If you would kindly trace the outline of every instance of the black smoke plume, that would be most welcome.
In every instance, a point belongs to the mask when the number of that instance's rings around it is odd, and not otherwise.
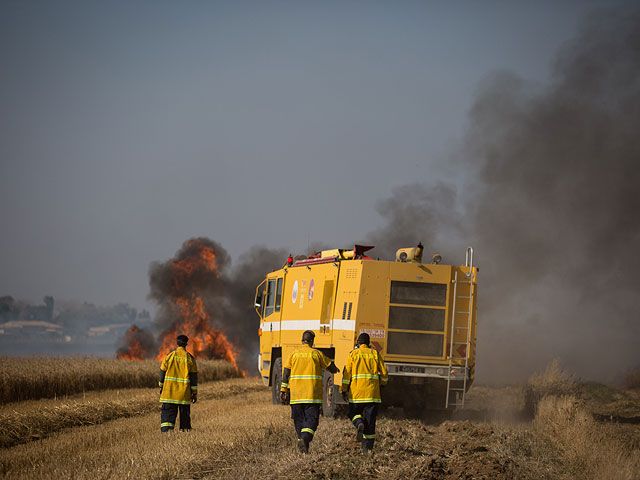
[[[221,320],[221,306],[223,302],[227,282],[226,272],[231,262],[229,255],[223,247],[214,241],[204,237],[188,239],[172,259],[164,262],[152,262],[149,268],[149,279],[150,291],[148,298],[158,304],[159,309],[154,319],[155,326],[160,331],[165,331],[181,320],[180,313],[174,301],[178,297],[190,298],[196,292],[203,299],[206,310],[211,316],[214,323]],[[202,264],[192,260],[199,258],[203,249],[209,249],[215,253],[215,270],[208,269]],[[198,267],[189,271],[183,271],[175,266],[182,263],[195,263]]]
[[[157,303],[159,308],[154,320],[154,328],[161,336],[182,321],[180,309],[174,301],[176,297],[190,298],[194,292],[202,299],[205,310],[209,316],[211,327],[222,331],[233,346],[236,353],[239,367],[252,376],[257,373],[258,333],[259,322],[253,303],[256,288],[268,272],[281,267],[287,259],[286,250],[276,250],[263,247],[254,247],[240,257],[237,264],[231,269],[231,260],[225,249],[215,241],[204,237],[188,239],[172,259],[162,262],[153,262],[149,267],[150,299]],[[192,264],[191,259],[200,258],[203,248],[215,253],[215,271],[201,265],[194,269],[183,270],[176,267],[183,263]]]
[[[123,346],[117,350],[116,355],[118,359],[133,360],[138,360],[154,358],[157,351],[157,345],[155,339],[151,333],[134,325],[132,325],[125,333],[124,337],[121,342]]]
[[[257,356],[259,349],[259,341],[258,332],[259,322],[254,305],[255,292],[258,285],[264,278],[266,274],[283,266],[286,261],[288,253],[285,249],[272,249],[261,246],[257,246],[240,256],[227,280],[227,299],[224,310],[224,323],[225,331],[231,342],[239,347],[239,353],[238,364],[250,375],[257,374]]]
[[[400,248],[416,246],[421,242],[426,246],[425,261],[434,253],[439,253],[447,260],[453,261],[463,250],[462,244],[455,244],[452,240],[460,237],[461,220],[457,208],[457,198],[456,189],[452,186],[440,183],[432,187],[416,183],[393,188],[391,197],[377,202],[376,209],[386,222],[385,226],[369,234],[366,242],[376,246],[370,254],[383,260],[394,260],[396,250]]]
[[[478,366],[479,379],[501,382],[521,380],[556,356],[576,372],[588,378],[611,380],[628,368],[640,366],[640,323],[636,307],[640,283],[640,214],[640,11],[601,10],[586,20],[576,39],[564,46],[557,56],[550,85],[543,87],[532,85],[511,73],[497,72],[485,81],[470,112],[468,131],[462,148],[454,161],[457,168],[472,178],[467,184],[431,187],[412,185],[395,190],[393,197],[380,204],[380,211],[388,221],[388,227],[371,235],[371,240],[381,245],[411,245],[422,239],[426,250],[471,244],[475,247],[480,268]]]

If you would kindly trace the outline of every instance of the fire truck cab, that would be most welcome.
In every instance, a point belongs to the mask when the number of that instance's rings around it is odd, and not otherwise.
[[[397,250],[395,261],[374,260],[364,255],[372,246],[357,245],[351,250],[328,250],[295,260],[290,256],[282,268],[267,274],[256,290],[255,306],[259,319],[260,350],[258,356],[258,368],[265,385],[272,388],[273,403],[278,403],[283,362],[292,350],[300,346],[302,333],[310,329],[316,334],[314,347],[324,352],[341,371],[358,335],[364,331],[370,335],[372,346],[382,353],[389,373],[389,383],[382,392],[383,404],[401,407],[415,415],[426,409],[452,409],[464,406],[464,397],[474,378],[475,368],[477,269],[473,264],[473,248],[467,248],[465,263],[459,266],[441,264],[441,257],[435,254],[430,264],[422,262],[423,246]],[[337,404],[343,403],[338,387],[342,380],[341,372],[333,375],[325,371],[323,382],[324,391],[323,412],[325,416],[334,416]]]

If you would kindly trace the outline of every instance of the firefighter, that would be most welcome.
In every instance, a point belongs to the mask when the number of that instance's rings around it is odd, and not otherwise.
[[[338,369],[332,361],[320,351],[313,348],[315,335],[312,331],[308,330],[303,333],[302,340],[302,346],[293,351],[287,359],[283,369],[280,398],[282,403],[286,403],[287,394],[290,390],[291,416],[293,420],[298,439],[297,443],[299,450],[303,453],[308,453],[309,445],[313,438],[319,422],[319,412],[323,397],[322,370],[326,369],[332,373],[337,373]]]
[[[180,431],[191,431],[190,404],[197,402],[197,366],[195,358],[185,349],[188,343],[188,337],[180,334],[177,338],[177,348],[166,355],[161,365],[160,379],[159,383],[160,389],[160,400],[162,404],[161,415],[161,431],[166,432],[174,429],[178,411],[180,412]]]
[[[386,385],[388,378],[386,367],[381,355],[369,345],[370,339],[369,335],[363,332],[358,336],[356,347],[350,352],[344,368],[342,384],[340,389],[344,400],[349,402],[349,410],[348,414],[357,431],[356,437],[357,441],[362,443],[362,449],[365,454],[371,455],[375,439],[375,426],[378,407],[381,402],[380,387]],[[347,395],[351,389],[351,396]]]

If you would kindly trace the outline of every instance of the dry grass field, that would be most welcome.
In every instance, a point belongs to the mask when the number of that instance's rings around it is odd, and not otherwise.
[[[90,392],[66,398],[34,400],[7,404],[0,406],[0,447],[8,447],[44,438],[66,428],[87,425],[96,425],[120,418],[137,416],[152,412],[157,412],[159,408],[158,397],[159,392],[157,388],[111,390]],[[210,383],[205,383],[199,395],[200,402],[262,390],[262,386],[253,382],[247,382],[242,379],[235,378],[216,382],[213,388]]]
[[[234,379],[203,383],[199,402],[192,407],[193,431],[160,434],[157,389],[110,390],[79,395],[63,400],[46,400],[7,404],[0,409],[1,424],[22,424],[0,451],[0,477],[29,479],[170,478],[363,479],[378,478],[393,479],[635,479],[640,478],[640,391],[609,388],[601,385],[582,385],[553,364],[546,372],[533,378],[526,388],[473,386],[468,396],[468,407],[449,420],[407,419],[399,409],[384,409],[379,416],[374,458],[363,458],[356,443],[354,429],[346,418],[322,419],[308,456],[298,454],[288,407],[270,404],[270,393],[258,379]],[[80,424],[72,419],[84,417]]]
[[[0,356],[0,403],[45,398],[56,398],[96,390],[153,387],[157,385],[159,373],[159,362],[153,360],[135,361],[82,357],[42,357],[34,356],[16,357]],[[200,381],[210,381],[243,376],[225,360],[199,360],[198,365]]]

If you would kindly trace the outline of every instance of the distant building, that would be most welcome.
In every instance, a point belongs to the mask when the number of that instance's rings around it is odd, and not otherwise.
[[[0,336],[5,337],[44,338],[63,338],[63,330],[62,326],[51,322],[32,320],[15,320],[0,324]]]
[[[88,337],[119,337],[123,336],[126,331],[131,325],[130,323],[115,323],[117,324],[112,324],[89,328],[88,333]]]

